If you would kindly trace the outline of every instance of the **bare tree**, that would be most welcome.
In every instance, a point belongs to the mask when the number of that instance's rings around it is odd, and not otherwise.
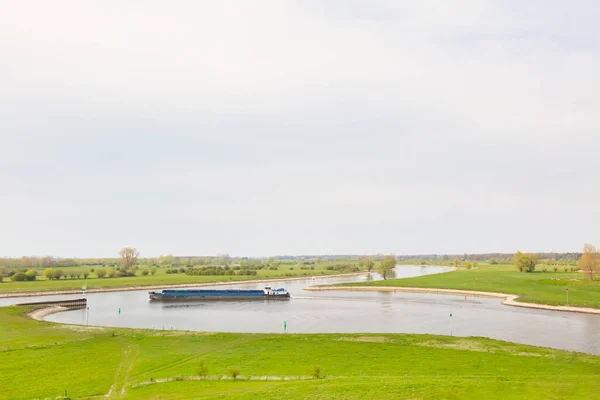
[[[580,270],[585,276],[591,280],[593,280],[595,274],[600,273],[600,254],[597,249],[593,245],[589,244],[585,244],[582,255],[579,261]]]
[[[131,248],[125,247],[119,252],[120,256],[120,263],[123,270],[127,271],[136,263],[139,252],[135,248]]]

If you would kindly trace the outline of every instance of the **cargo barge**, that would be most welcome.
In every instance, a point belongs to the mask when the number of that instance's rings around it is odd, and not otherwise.
[[[290,295],[288,291],[282,288],[276,289],[270,287],[266,287],[262,290],[253,290],[231,289],[219,290],[197,289],[171,289],[163,290],[158,292],[154,291],[149,292],[149,300],[154,301],[176,301],[199,300],[251,300],[274,299],[289,299]]]

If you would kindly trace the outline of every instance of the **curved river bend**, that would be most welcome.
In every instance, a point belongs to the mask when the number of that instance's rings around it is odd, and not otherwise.
[[[600,315],[560,312],[504,306],[500,299],[450,295],[397,292],[385,292],[331,291],[311,292],[302,290],[313,283],[309,278],[275,283],[271,286],[288,288],[292,296],[291,300],[269,301],[227,301],[174,303],[148,302],[147,290],[88,294],[89,310],[75,310],[51,315],[45,318],[49,321],[76,324],[121,327],[230,332],[282,333],[285,320],[288,333],[424,333],[461,336],[480,336],[520,343],[595,354],[600,355]],[[403,266],[396,269],[397,277],[417,276],[448,271],[442,267],[418,267]],[[317,284],[328,284],[365,281],[366,275],[317,279]],[[237,283],[230,287],[261,289],[266,285]],[[19,303],[21,298],[0,299],[0,305]],[[75,298],[80,296],[44,296],[36,299]],[[371,274],[371,279],[381,279],[377,274]]]

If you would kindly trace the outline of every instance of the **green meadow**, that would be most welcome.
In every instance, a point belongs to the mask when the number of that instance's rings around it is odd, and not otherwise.
[[[136,276],[124,277],[98,278],[95,273],[102,266],[68,267],[59,268],[67,274],[81,274],[85,271],[89,274],[88,278],[65,278],[49,280],[43,276],[43,269],[37,269],[38,276],[35,281],[13,281],[7,278],[0,282],[0,293],[17,292],[37,292],[63,290],[73,290],[80,289],[85,284],[88,289],[116,288],[161,285],[172,285],[198,283],[210,283],[282,278],[297,277],[305,277],[338,274],[343,273],[343,271],[327,268],[342,264],[352,264],[345,261],[339,262],[324,262],[311,266],[315,269],[298,264],[281,264],[276,270],[262,269],[256,271],[256,275],[188,275],[184,273],[171,274],[166,272],[173,268],[167,267],[156,268],[156,275],[142,275],[142,271],[149,269],[149,266],[140,265]]]
[[[509,343],[483,338],[464,338],[428,335],[374,334],[318,334],[312,335],[203,333],[103,328],[62,325],[32,320],[25,316],[26,307],[0,307],[0,399],[60,398],[66,392],[73,399],[91,397],[141,399],[247,399],[400,399],[590,399],[600,393],[600,357]],[[240,371],[235,380],[229,376],[233,369]],[[320,376],[315,377],[315,366],[320,366]]]
[[[538,266],[535,272],[527,273],[518,271],[514,265],[480,265],[476,268],[471,270],[459,269],[453,272],[410,278],[343,284],[349,286],[367,286],[412,287],[469,290],[495,292],[520,295],[517,301],[553,305],[567,305],[567,287],[569,305],[600,308],[600,281],[585,280],[579,272],[566,272],[561,268],[556,272],[544,271],[545,266]]]

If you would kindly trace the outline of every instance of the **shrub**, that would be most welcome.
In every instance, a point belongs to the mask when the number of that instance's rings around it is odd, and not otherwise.
[[[36,278],[37,274],[35,270],[28,270],[25,274],[25,280],[29,281],[33,281],[37,279]]]
[[[568,272],[569,269],[566,267],[564,267],[564,272]]]
[[[62,269],[55,269],[53,273],[53,278],[56,279],[60,279],[61,276],[64,276]]]
[[[155,275],[157,271],[157,268],[154,266],[153,265],[150,269],[150,273],[151,275]]]
[[[312,368],[311,372],[314,379],[318,379],[322,377],[322,371],[320,366],[318,365],[313,365]]]
[[[144,276],[149,275],[149,271],[147,270],[142,270],[141,274]]]
[[[26,279],[26,277],[24,273],[22,272],[18,272],[11,276],[12,281],[25,281]]]
[[[554,271],[557,272],[558,271],[558,267],[554,267]]]
[[[103,269],[98,269],[96,272],[97,277],[100,278],[104,278],[106,276],[107,272],[107,270],[102,268]]]
[[[543,268],[543,272],[547,272],[547,268]]]
[[[106,270],[106,277],[109,278],[110,278],[116,275],[116,270],[111,267]]]
[[[91,268],[90,271],[91,273],[95,272],[95,268]]]
[[[86,278],[89,276],[89,272],[88,271],[84,271],[86,272],[83,272],[83,277]]]
[[[208,374],[208,369],[205,364],[204,361],[205,360],[199,360],[198,365],[198,375],[201,377],[206,377]]]
[[[230,368],[228,372],[229,376],[235,379],[239,376],[241,371],[240,370],[239,368]]]
[[[54,269],[52,268],[46,268],[44,271],[43,275],[48,279],[50,280],[54,279]]]

